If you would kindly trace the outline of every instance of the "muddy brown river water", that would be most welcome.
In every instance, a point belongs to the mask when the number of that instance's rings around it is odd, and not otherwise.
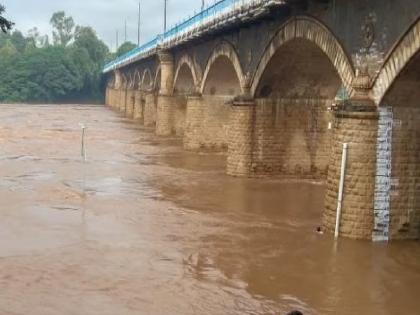
[[[321,219],[324,187],[319,183],[240,179],[224,175],[225,156],[216,154],[200,154],[183,152],[180,139],[155,137],[152,131],[102,106],[44,106],[2,105],[0,114],[0,314],[67,315],[120,314],[177,315],[284,314],[294,308],[306,314],[420,315],[420,242],[398,242],[387,245],[341,239],[336,244],[330,235],[319,235],[314,232]],[[87,124],[87,162],[83,164],[80,154],[80,122]]]

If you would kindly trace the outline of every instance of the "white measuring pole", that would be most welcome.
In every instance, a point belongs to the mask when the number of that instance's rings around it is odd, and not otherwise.
[[[336,216],[335,237],[336,240],[337,238],[338,240],[341,217],[342,205],[343,198],[344,188],[345,175],[347,158],[348,145],[349,144],[345,143],[343,145],[343,149],[341,167],[340,183],[339,184],[338,202]]]
[[[85,139],[86,129],[87,129],[85,125],[80,123],[81,124],[79,124],[82,130],[81,147],[81,155],[83,159],[83,161],[86,161],[86,148]]]

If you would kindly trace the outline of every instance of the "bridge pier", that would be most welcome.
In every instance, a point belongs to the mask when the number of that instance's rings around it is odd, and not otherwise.
[[[119,109],[120,97],[120,90],[118,88],[114,88],[113,90],[113,94],[112,99],[113,99],[112,103],[112,107],[115,109]]]
[[[201,124],[203,120],[203,100],[201,95],[192,95],[187,97],[186,113],[183,142],[184,149],[189,150],[198,150],[201,146],[199,138],[201,131]]]
[[[172,54],[162,51],[158,53],[161,69],[160,86],[159,94],[157,98],[156,126],[156,134],[160,136],[166,136],[172,134],[174,115],[174,110],[175,104],[173,95],[174,77],[174,62]]]
[[[255,128],[255,100],[241,100],[239,101],[234,101],[231,107],[228,141],[227,170],[227,174],[234,176],[247,176],[251,175],[254,132]]]
[[[325,209],[323,217],[323,224],[326,231],[333,233],[335,228],[337,203],[340,177],[343,143],[349,143],[346,172],[344,180],[344,197],[342,207],[340,230],[340,235],[351,238],[364,239],[371,239],[374,226],[374,198],[375,194],[378,121],[378,114],[374,106],[370,111],[340,110],[334,113],[334,127],[332,141],[325,199]]]
[[[120,89],[119,101],[119,105],[118,107],[120,112],[125,112],[126,105],[126,101],[127,91],[125,86],[122,86]]]
[[[383,223],[375,224],[377,217],[375,212],[378,182],[381,185],[382,179],[378,179],[382,170],[382,157],[378,154],[380,146],[385,145],[379,137],[380,133],[378,108],[371,98],[369,74],[363,73],[356,76],[352,83],[354,93],[350,100],[341,102],[333,107],[333,133],[332,137],[325,200],[325,208],[323,216],[323,226],[326,231],[333,233],[335,229],[337,212],[337,208],[343,149],[343,144],[348,143],[348,149],[344,180],[344,186],[340,225],[340,236],[357,239],[369,239],[374,238],[380,234],[389,234]]]
[[[126,104],[126,108],[125,112],[127,117],[132,118],[133,118],[134,113],[135,91],[134,89],[130,88],[128,88],[127,91]]]
[[[228,137],[230,109],[230,104],[232,100],[232,96],[202,95],[204,96],[192,95],[187,97],[185,119],[184,142],[184,148],[187,150],[196,150],[201,149],[206,150],[227,151],[228,141]]]
[[[155,126],[156,122],[156,97],[153,91],[147,91],[144,97],[145,101],[144,106],[144,125],[148,127]]]
[[[174,121],[175,101],[174,96],[164,95],[159,95],[157,98],[156,126],[156,134],[160,136],[167,136],[172,134]]]
[[[133,118],[142,122],[144,117],[143,114],[143,102],[142,93],[140,90],[136,90],[134,94],[134,99],[135,97],[134,103],[134,107]]]
[[[113,87],[107,87],[107,96],[106,105],[112,108],[114,105],[114,97],[115,91]]]

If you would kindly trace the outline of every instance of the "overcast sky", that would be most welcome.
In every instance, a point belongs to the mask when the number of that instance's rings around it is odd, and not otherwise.
[[[36,26],[42,34],[51,34],[49,23],[50,18],[54,12],[62,10],[68,15],[72,16],[77,25],[88,25],[93,27],[97,32],[100,38],[109,46],[114,50],[115,44],[116,30],[119,30],[120,45],[124,38],[124,20],[127,19],[127,39],[137,43],[137,22],[138,0],[0,0],[6,7],[6,16],[16,23],[15,28],[26,34],[28,30]],[[141,41],[143,42],[152,38],[163,30],[163,6],[164,0],[141,0],[142,12],[142,22]],[[201,0],[168,0],[168,26],[169,26],[191,15],[201,7]],[[206,0],[206,3],[213,3],[215,0]]]

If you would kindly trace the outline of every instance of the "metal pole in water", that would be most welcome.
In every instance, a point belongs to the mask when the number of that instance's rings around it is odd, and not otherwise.
[[[86,162],[86,154],[85,139],[86,129],[88,129],[84,126],[86,125],[80,124],[82,130],[81,147],[81,155],[84,161]]]
[[[341,167],[340,183],[339,184],[338,202],[336,216],[335,237],[336,240],[337,238],[338,240],[341,217],[342,206],[343,196],[344,187],[345,175],[347,158],[348,144],[349,143],[343,143],[343,149]]]

